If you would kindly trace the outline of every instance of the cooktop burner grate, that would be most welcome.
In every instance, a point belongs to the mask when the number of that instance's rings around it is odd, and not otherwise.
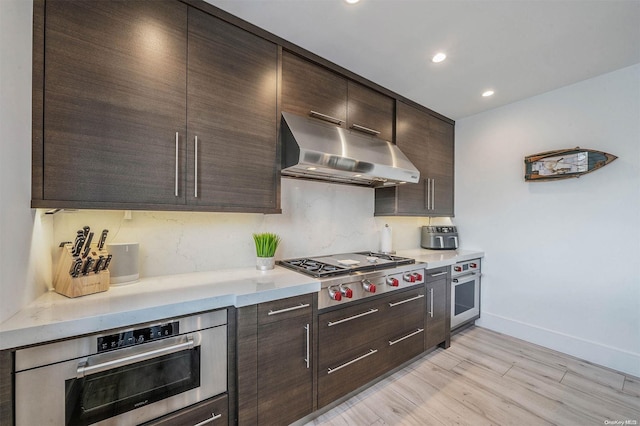
[[[278,264],[293,270],[299,272],[318,278],[346,275],[355,272],[361,272],[372,271],[391,268],[401,265],[411,264],[416,263],[414,259],[395,256],[383,253],[367,252],[357,252],[319,257],[291,259],[278,261]]]

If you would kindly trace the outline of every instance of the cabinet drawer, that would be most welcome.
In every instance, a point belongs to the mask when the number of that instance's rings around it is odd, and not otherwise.
[[[342,354],[350,348],[358,347],[367,344],[385,334],[386,326],[384,319],[384,301],[379,299],[369,302],[347,307],[331,312],[319,315],[318,319],[319,335],[319,359],[321,363],[332,363],[340,358]]]
[[[424,324],[424,319],[426,303],[425,290],[423,285],[417,288],[399,293],[394,293],[392,297],[385,298],[385,312],[384,319],[385,327],[383,336],[389,338],[396,337],[405,331],[421,328]]]
[[[262,303],[258,305],[258,325],[262,325],[293,318],[301,316],[311,315],[313,310],[313,295],[311,294],[303,295]]]
[[[388,340],[385,349],[384,354],[386,369],[390,370],[424,352],[425,348],[425,332],[424,326],[418,326],[403,333],[399,333]]]
[[[450,273],[450,267],[449,266],[445,267],[430,269],[426,270],[426,281],[427,283],[436,281],[447,278],[449,273]]]
[[[319,366],[318,377],[318,408],[322,407],[375,379],[386,370],[385,365],[385,341],[379,339],[372,342],[346,350],[330,364],[323,363]]]
[[[170,426],[181,425],[185,426],[196,425],[205,421],[210,420],[206,424],[211,426],[224,425],[228,425],[228,398],[226,393],[220,396],[210,399],[159,418],[143,424],[142,426]]]

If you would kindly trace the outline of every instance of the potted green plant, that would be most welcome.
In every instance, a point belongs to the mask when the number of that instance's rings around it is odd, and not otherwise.
[[[274,257],[277,248],[281,240],[279,236],[273,233],[260,233],[258,234],[254,233],[253,238],[255,243],[257,259],[256,260],[256,269],[261,270],[266,270],[273,269],[275,264]]]

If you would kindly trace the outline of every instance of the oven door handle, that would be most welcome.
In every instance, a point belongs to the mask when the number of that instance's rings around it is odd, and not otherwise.
[[[89,365],[89,358],[78,365],[77,372],[77,378],[81,379],[87,375],[97,373],[143,361],[162,356],[178,352],[184,350],[191,350],[194,346],[194,342],[193,338],[188,338],[187,341],[180,343],[148,351],[135,354],[93,365]]]
[[[471,272],[471,273],[460,275],[452,279],[452,282],[455,283],[463,282],[472,281],[476,278],[477,273],[475,272]]]

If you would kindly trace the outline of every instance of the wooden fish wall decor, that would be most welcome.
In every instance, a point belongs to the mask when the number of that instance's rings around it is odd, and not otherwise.
[[[543,152],[525,157],[525,181],[545,181],[570,178],[578,178],[583,175],[603,167],[616,159],[617,156],[604,152],[600,151],[577,147],[573,148]]]

